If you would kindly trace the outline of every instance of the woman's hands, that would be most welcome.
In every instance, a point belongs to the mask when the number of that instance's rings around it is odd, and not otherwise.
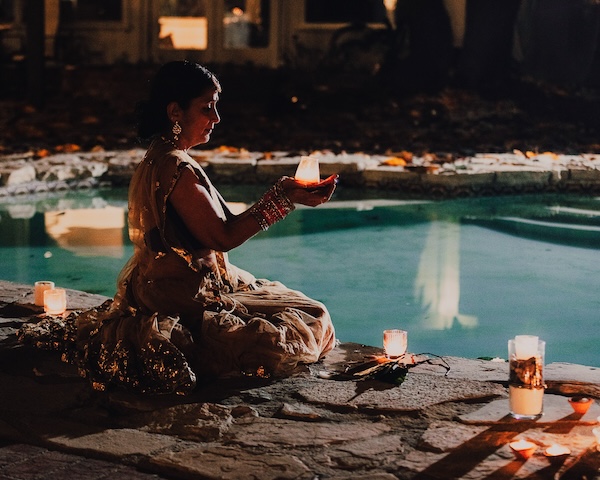
[[[336,187],[338,176],[339,175],[335,174],[320,182],[315,184],[309,184],[307,185],[297,181],[291,177],[282,177],[281,184],[283,190],[293,204],[300,204],[313,207],[327,202],[331,197]]]

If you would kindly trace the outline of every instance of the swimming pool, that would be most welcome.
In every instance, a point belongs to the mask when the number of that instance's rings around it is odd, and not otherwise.
[[[573,196],[528,196],[428,201],[395,199],[392,194],[339,189],[330,204],[314,209],[300,208],[285,220],[230,253],[231,262],[261,277],[276,279],[325,303],[330,309],[340,341],[381,346],[384,328],[401,328],[408,331],[409,351],[468,357],[506,357],[507,340],[518,334],[535,334],[547,341],[546,362],[570,362],[600,367],[597,345],[600,341],[600,198]],[[0,257],[3,280],[32,284],[37,280],[51,280],[64,287],[113,296],[116,275],[133,250],[127,238],[125,190],[97,190],[0,200]],[[220,191],[236,205],[256,199],[262,190],[257,187],[230,188],[224,185]]]

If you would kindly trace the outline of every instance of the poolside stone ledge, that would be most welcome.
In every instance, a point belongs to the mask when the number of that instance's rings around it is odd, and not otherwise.
[[[600,368],[557,362],[546,366],[545,414],[539,421],[519,422],[508,417],[507,362],[445,357],[451,368],[448,374],[438,365],[423,364],[410,370],[405,382],[400,386],[374,381],[333,380],[327,375],[382,351],[380,347],[341,342],[324,360],[299,375],[286,379],[230,378],[200,388],[190,396],[143,396],[119,392],[95,393],[70,365],[61,362],[56,352],[36,350],[17,342],[16,333],[22,324],[39,320],[42,309],[33,305],[32,287],[0,280],[0,478],[31,479],[38,472],[44,472],[45,478],[73,478],[85,471],[87,478],[100,478],[101,472],[111,472],[111,478],[240,479],[393,479],[507,478],[596,478],[600,470],[600,457],[592,431],[600,414]],[[69,290],[69,310],[81,310],[101,304],[107,297]],[[508,445],[514,438],[527,438],[540,446],[528,461],[516,460]],[[585,415],[575,414],[566,399],[575,394],[597,399]],[[569,447],[571,454],[560,462],[551,462],[541,452],[553,442]]]
[[[393,155],[370,155],[363,153],[350,153],[312,152],[319,158],[322,176],[339,173],[341,186],[394,190],[405,194],[444,198],[451,197],[559,192],[594,194],[600,193],[600,154],[563,155],[547,153],[534,154],[530,152],[484,153],[466,157],[440,158],[434,156],[412,157],[407,161]],[[38,159],[34,151],[0,156],[0,197],[59,190],[127,185],[136,165],[143,159],[144,149],[134,149],[125,151],[106,151],[59,153]],[[220,147],[212,150],[191,150],[190,154],[205,168],[215,183],[270,184],[283,175],[293,175],[301,154],[285,152],[252,152],[231,148]]]

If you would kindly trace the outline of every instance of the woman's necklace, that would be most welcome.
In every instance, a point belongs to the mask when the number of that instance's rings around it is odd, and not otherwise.
[[[180,150],[186,152],[187,150],[188,149],[183,149],[178,146],[175,142],[168,138],[165,138],[167,137],[161,135],[160,139],[161,138],[165,143],[168,143],[173,146],[176,150]]]

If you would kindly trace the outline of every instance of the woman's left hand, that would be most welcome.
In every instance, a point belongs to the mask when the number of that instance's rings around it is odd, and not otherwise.
[[[282,188],[290,200],[295,204],[300,204],[313,207],[327,202],[331,197],[336,187],[338,175],[333,175],[316,184],[305,184],[297,181],[291,177],[282,177],[281,182]]]

